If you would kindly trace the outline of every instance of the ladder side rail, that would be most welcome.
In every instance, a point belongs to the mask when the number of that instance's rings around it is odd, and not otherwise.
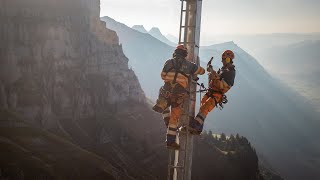
[[[186,12],[184,8],[184,0],[181,0],[181,5],[180,20],[179,35],[179,39],[178,44],[182,44],[182,37],[184,37],[184,31],[183,31],[185,24],[182,23],[186,23],[183,20],[185,17]],[[169,168],[168,166],[168,180],[171,180],[171,178],[172,177],[172,179],[175,180],[177,179],[178,170],[175,168],[173,168],[173,172],[172,176],[171,175],[171,167]],[[178,167],[179,151],[174,151],[175,158],[173,162],[173,167]],[[179,143],[179,137],[177,137],[177,143]],[[171,162],[170,163],[171,165]]]
[[[178,44],[182,43],[181,42],[182,28],[183,24],[182,26],[183,19],[184,9],[183,10],[184,6],[184,2],[182,0],[181,3],[181,7],[180,20],[179,35],[179,43]]]
[[[181,0],[181,15],[180,19],[179,40],[179,44],[183,44],[188,49],[189,55],[186,59],[195,63],[199,66],[199,60],[198,56],[199,52],[200,32],[201,16],[201,12],[202,0]],[[179,147],[184,147],[184,151],[174,151],[175,156],[173,168],[173,180],[191,180],[192,152],[193,154],[193,137],[187,130],[187,133],[179,133],[177,140],[181,146]],[[194,117],[195,113],[195,109],[196,93],[192,93],[190,96],[185,99],[183,106],[184,112],[179,121],[179,126],[188,126],[190,117]],[[195,92],[196,86],[196,82],[189,82],[189,88],[190,92]],[[171,176],[170,171],[168,177]]]
[[[186,48],[187,47],[186,40],[186,29],[188,16],[188,12],[187,6],[188,4],[186,0],[181,0],[181,10],[180,25],[179,44],[183,44]],[[181,164],[184,164],[182,165],[185,169],[185,164],[186,163],[181,163],[181,157],[185,157],[178,151],[175,151],[175,155],[174,164],[176,166],[181,166]],[[174,170],[173,176],[173,180],[177,180],[179,176],[182,176],[179,174],[184,174],[181,172],[186,172],[176,168]],[[183,143],[185,143],[184,141],[185,138],[179,133],[177,140],[180,145]],[[188,103],[183,103],[183,110],[185,113],[183,114],[188,114],[188,107]],[[182,117],[181,115],[179,122],[179,126],[181,126],[181,122],[182,122],[184,121],[182,120],[186,118],[184,117],[189,115],[183,115]],[[187,96],[184,101],[185,102],[187,102],[188,101]],[[185,151],[181,153],[186,153]]]
[[[189,1],[186,1],[185,10],[184,25],[184,31],[183,35],[184,33],[183,40],[183,44],[186,48],[187,46],[187,48],[189,52],[189,48],[190,48],[188,44],[184,43],[189,41],[187,41],[188,36],[187,38],[188,32],[188,27],[186,27],[190,25],[188,24],[189,14],[189,8],[188,10]]]
[[[171,170],[172,160],[172,152],[173,151],[169,150],[169,156],[168,165],[168,169],[167,180],[171,180],[171,172],[172,168]]]
[[[199,61],[199,57],[200,37],[201,15],[202,4],[202,0],[196,0],[195,5],[195,16],[193,20],[196,21],[192,24],[195,25],[194,30],[192,35],[194,44],[193,49],[193,62],[197,64],[198,65],[200,65]],[[189,158],[185,160],[188,164],[185,165],[190,169],[184,173],[185,177],[184,180],[191,180],[192,161],[193,149],[193,144],[194,146],[193,140],[193,136],[191,136],[188,146],[189,146],[189,151],[185,152],[187,153],[186,157]],[[195,115],[196,95],[195,91],[196,91],[197,86],[196,82],[192,82],[194,83],[190,83],[190,92],[195,92],[193,93],[191,94],[191,98],[189,102],[189,113],[191,117],[194,117]]]
[[[202,0],[198,0],[197,5],[196,13],[197,15],[196,14],[195,35],[195,46],[196,44],[194,51],[196,52],[194,52],[196,56],[194,57],[196,58],[195,61],[197,64],[198,65],[200,65],[199,58],[200,39],[201,26],[201,22],[202,6]]]

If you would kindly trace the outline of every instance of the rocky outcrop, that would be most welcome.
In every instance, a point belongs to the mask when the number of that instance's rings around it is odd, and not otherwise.
[[[119,40],[115,32],[105,28],[105,23],[99,20],[99,0],[69,0],[47,1],[33,0],[28,1],[7,0],[1,1],[0,12],[1,25],[0,30],[0,55],[1,59],[0,74],[0,102],[1,108],[9,109],[20,113],[30,122],[48,128],[58,128],[57,119],[62,118],[78,119],[82,117],[93,117],[96,113],[96,106],[104,106],[125,101],[129,99],[139,102],[145,102],[145,97],[135,74],[128,66],[128,60],[123,53]]]
[[[114,31],[107,29],[105,23],[99,20],[99,0],[92,0],[30,0],[26,1],[10,0],[5,0],[0,2],[0,124],[1,132],[10,128],[12,133],[6,134],[0,134],[0,138],[5,137],[18,136],[14,133],[21,128],[31,128],[19,135],[24,143],[37,138],[33,135],[25,136],[30,131],[46,130],[59,136],[66,143],[72,143],[81,149],[86,150],[105,161],[104,164],[116,170],[116,179],[156,179],[151,171],[152,167],[158,171],[165,171],[165,160],[160,168],[150,161],[144,161],[144,157],[149,160],[151,156],[161,160],[166,148],[153,150],[149,144],[158,147],[163,141],[165,130],[158,125],[164,127],[158,114],[153,113],[146,103],[145,95],[133,70],[128,68],[128,59],[124,54],[118,36]],[[33,164],[31,160],[23,161],[29,154],[12,153],[1,148],[2,157],[18,157],[5,161],[0,157],[0,171],[9,168],[8,163],[15,162],[24,162]],[[82,179],[87,179],[86,175],[93,177],[97,171],[87,172],[79,169],[92,165],[88,163],[76,163],[72,167],[79,170],[77,177],[83,175]],[[71,167],[67,160],[70,157],[67,152],[56,155],[63,157],[57,163],[65,163],[66,167]],[[31,147],[30,152],[35,153],[39,147],[48,153],[52,146]],[[52,174],[56,177],[72,174],[72,172],[57,171]],[[21,172],[30,173],[30,169],[18,163],[16,167],[21,168]],[[64,145],[57,143],[54,147],[64,152]],[[89,169],[100,169],[105,167],[99,165],[86,168]],[[13,120],[8,114],[14,114],[20,121]],[[109,179],[103,172],[100,176]],[[38,156],[46,163],[46,158]],[[78,158],[87,159],[86,155]],[[5,143],[0,147],[7,147]],[[81,179],[81,178],[66,178],[70,179]],[[133,107],[138,109],[132,111]],[[148,153],[148,157],[144,156]]]
[[[121,176],[116,179],[153,179],[151,173],[141,167],[149,165],[147,164],[137,163],[148,149],[141,149],[140,142],[148,145],[152,142],[156,144],[162,141],[160,134],[164,134],[164,129],[159,129],[152,119],[162,120],[147,107],[145,95],[133,70],[128,68],[128,59],[124,54],[117,34],[113,31],[106,28],[105,22],[100,21],[99,14],[99,0],[30,0],[26,1],[12,0],[5,0],[0,2],[0,116],[0,129],[13,128],[12,133],[15,137],[16,128],[27,127],[48,130],[64,140],[96,154],[108,161],[107,165],[113,167]],[[134,107],[143,107],[145,114],[149,113],[149,117],[143,116],[139,112],[122,113],[124,106],[129,103]],[[148,125],[153,132],[144,133],[143,125]],[[91,165],[87,163],[72,166],[76,169]],[[26,142],[35,138],[34,136],[24,138],[23,133],[20,138]],[[21,121],[13,121],[9,114],[15,114]],[[0,160],[1,168],[8,168],[7,162]],[[3,156],[10,155],[9,151],[0,151]],[[46,151],[50,151],[50,146],[41,146]],[[19,157],[29,156],[25,153],[14,160],[20,161]],[[64,152],[63,147],[57,144],[57,148]],[[133,127],[140,127],[141,129],[132,131]],[[134,126],[128,120],[135,120]],[[123,148],[131,149],[124,152]],[[67,152],[63,157],[68,158]],[[7,135],[3,133],[0,138]],[[63,159],[58,162],[64,163]],[[24,172],[29,170],[24,168]],[[94,173],[89,174],[93,177]]]

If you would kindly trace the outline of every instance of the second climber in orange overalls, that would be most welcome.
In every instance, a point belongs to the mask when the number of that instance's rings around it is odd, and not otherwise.
[[[223,99],[225,93],[234,85],[235,73],[235,66],[233,65],[234,53],[230,50],[226,50],[222,55],[222,60],[223,66],[217,73],[213,68],[210,62],[207,66],[207,70],[209,73],[209,85],[208,92],[204,96],[201,101],[201,105],[198,113],[195,118],[190,120],[189,126],[189,130],[192,134],[199,135],[202,131],[204,122],[209,112],[213,110],[215,106],[220,103]]]

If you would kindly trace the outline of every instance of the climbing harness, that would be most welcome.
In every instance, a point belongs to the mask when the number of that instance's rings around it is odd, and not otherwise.
[[[206,93],[209,97],[213,98],[215,102],[215,106],[219,108],[221,111],[224,107],[224,104],[228,103],[228,100],[226,95],[221,92],[213,90],[212,88],[206,88],[203,83],[197,83],[197,85],[201,88],[197,91],[194,92],[199,93],[200,93],[200,100],[201,98],[201,94],[202,92],[206,92]],[[212,95],[216,93],[217,94],[222,94],[221,100],[219,101],[217,101],[215,97]],[[201,103],[200,101],[200,105],[201,107]]]

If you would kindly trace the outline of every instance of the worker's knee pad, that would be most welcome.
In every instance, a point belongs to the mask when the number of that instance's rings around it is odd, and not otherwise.
[[[184,101],[185,95],[184,93],[180,93],[182,94],[178,94],[172,97],[171,101],[172,103],[172,107],[178,107],[182,105]]]
[[[159,113],[163,113],[164,110],[168,107],[168,103],[167,99],[160,97],[159,97],[156,102],[156,106],[155,104],[152,109],[157,112]]]

